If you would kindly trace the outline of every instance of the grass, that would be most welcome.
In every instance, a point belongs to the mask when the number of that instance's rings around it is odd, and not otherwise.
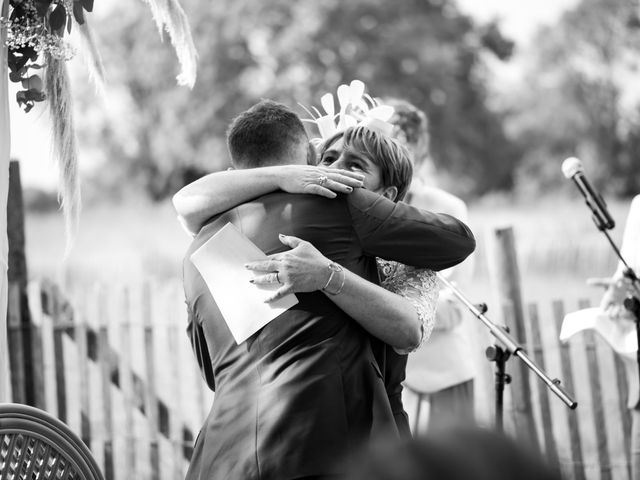
[[[65,242],[62,216],[58,213],[46,214],[26,213],[27,256],[31,275],[88,279],[128,280],[146,276],[162,279],[180,275],[181,258],[189,243],[189,238],[182,230],[169,203],[154,204],[133,202],[120,204],[105,204],[86,208],[83,212],[78,236],[70,257],[64,265],[61,260]],[[539,199],[526,203],[516,203],[505,197],[487,199],[470,204],[470,224],[478,240],[476,276],[486,274],[485,246],[494,228],[508,226],[514,227],[521,272],[524,277],[553,272],[574,275],[605,275],[615,264],[615,260],[606,241],[591,222],[588,210],[580,200],[559,198]],[[615,240],[620,240],[629,202],[612,202],[611,211],[619,226],[612,232]]]

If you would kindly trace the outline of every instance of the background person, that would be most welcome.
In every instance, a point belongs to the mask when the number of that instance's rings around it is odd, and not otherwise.
[[[419,400],[411,390],[428,394],[430,409],[428,424],[429,428],[437,428],[454,423],[474,423],[474,379],[476,375],[476,357],[474,347],[472,324],[465,314],[464,308],[449,290],[445,288],[440,291],[434,329],[428,344],[423,348],[410,354],[408,358],[405,395],[410,415],[418,410],[412,406]],[[395,127],[394,136],[410,149],[414,163],[414,177],[406,201],[412,205],[425,210],[447,213],[467,223],[468,215],[466,204],[459,198],[435,186],[435,169],[429,154],[429,142],[428,123],[425,113],[407,101],[396,99],[385,99],[383,103],[394,107],[395,112],[390,121]],[[448,279],[462,285],[470,278],[473,266],[468,259],[462,264],[442,272]]]
[[[369,335],[321,292],[299,293],[298,304],[286,311],[239,346],[232,337],[207,286],[189,258],[191,254],[230,221],[268,255],[285,251],[279,233],[309,239],[333,261],[324,269],[341,272],[323,288],[330,295],[340,295],[347,286],[341,264],[371,281],[377,278],[375,256],[437,269],[450,267],[468,256],[476,244],[466,225],[446,215],[434,214],[392,202],[384,197],[361,188],[331,201],[314,195],[291,195],[280,191],[263,195],[212,218],[198,233],[184,260],[184,282],[189,314],[189,332],[201,367],[210,387],[216,391],[213,406],[196,442],[187,478],[246,478],[279,479],[317,478],[339,472],[334,462],[351,452],[356,445],[375,435],[394,433],[395,425],[382,379],[370,345]],[[265,164],[306,164],[308,138],[299,118],[291,110],[274,102],[262,101],[233,120],[227,140],[235,167],[252,168]],[[328,179],[318,176],[318,184],[324,184]],[[387,140],[402,152],[404,147]],[[278,280],[277,269],[271,276]]]
[[[613,320],[619,323],[620,329],[635,337],[635,315],[626,309],[623,303],[626,297],[633,295],[640,299],[640,291],[636,290],[631,282],[624,274],[624,265],[620,261],[616,270],[611,278],[601,279],[590,279],[587,283],[608,287],[600,303],[600,308]],[[635,356],[619,355],[624,365],[629,388],[627,405],[631,412],[632,421],[631,436],[631,457],[632,479],[640,478],[640,393],[638,363]],[[635,271],[636,275],[640,275],[640,194],[632,200],[625,227],[621,249],[621,254],[629,266]]]

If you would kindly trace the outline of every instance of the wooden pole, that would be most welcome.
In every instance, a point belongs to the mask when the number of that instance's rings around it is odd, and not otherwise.
[[[513,227],[496,228],[489,244],[489,265],[493,285],[497,292],[499,302],[495,311],[504,313],[504,323],[509,329],[512,336],[522,345],[526,345],[526,336],[523,306]],[[532,446],[539,447],[538,443],[532,405],[532,394],[529,381],[530,373],[525,363],[516,359],[511,359],[507,365],[507,372],[511,374],[512,382],[510,386],[512,402],[512,416],[517,435],[522,437]]]
[[[11,159],[9,171],[9,183],[7,216],[8,254],[9,308],[8,312],[9,344],[9,352],[11,372],[21,371],[22,375],[19,381],[24,383],[17,388],[22,392],[22,396],[16,395],[17,380],[12,378],[13,401],[35,406],[42,404],[40,399],[35,398],[40,386],[36,384],[34,368],[34,358],[33,335],[38,333],[32,328],[27,295],[27,266],[25,248],[24,208],[20,172],[20,165],[18,161]],[[18,324],[12,326],[11,319],[20,320]],[[18,312],[11,311],[16,308]],[[12,293],[17,298],[12,298]]]
[[[10,374],[8,355],[7,326],[8,286],[8,248],[7,225],[7,204],[9,180],[10,142],[10,129],[8,83],[8,67],[7,48],[5,44],[7,37],[6,27],[0,25],[0,402],[8,402],[11,398],[9,374]],[[2,0],[1,17],[8,18],[9,0]]]

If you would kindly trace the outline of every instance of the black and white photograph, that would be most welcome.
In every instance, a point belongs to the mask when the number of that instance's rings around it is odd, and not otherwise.
[[[542,0],[530,4],[508,0],[0,0],[0,233],[0,333],[0,480],[640,480],[640,0]]]

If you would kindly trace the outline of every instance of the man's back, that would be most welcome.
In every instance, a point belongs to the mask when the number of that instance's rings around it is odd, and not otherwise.
[[[358,191],[351,196],[330,200],[309,196],[270,194],[226,212],[204,227],[189,250],[184,266],[185,288],[191,321],[190,330],[199,361],[209,383],[217,391],[214,405],[197,442],[188,478],[232,478],[289,479],[303,476],[337,473],[334,462],[377,429],[393,428],[393,422],[380,372],[371,351],[367,333],[320,292],[298,294],[299,303],[273,321],[243,344],[236,345],[200,275],[187,257],[228,222],[232,222],[268,255],[287,249],[277,240],[280,232],[310,241],[330,259],[369,279],[378,280],[373,255],[390,254],[400,260],[408,260],[412,251],[407,245],[426,242],[399,235],[394,244],[390,233],[397,228],[397,207],[380,201],[370,192]],[[409,237],[427,232],[423,214],[401,206],[402,219],[411,218],[402,231]],[[452,243],[467,234],[456,225],[452,232]]]

